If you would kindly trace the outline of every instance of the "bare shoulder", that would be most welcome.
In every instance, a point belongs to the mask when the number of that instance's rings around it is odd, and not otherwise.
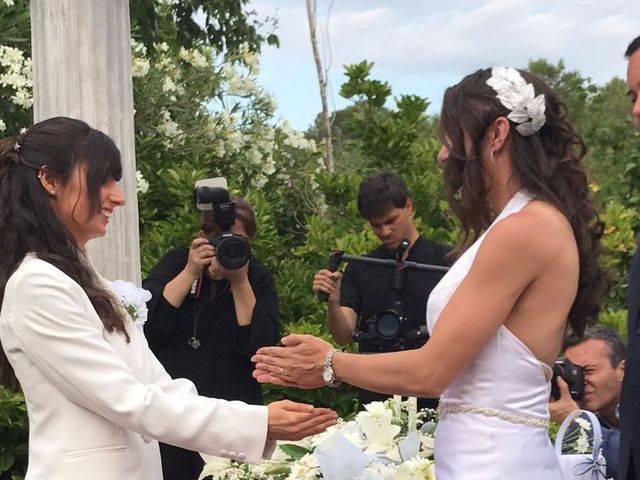
[[[572,228],[568,220],[563,213],[554,206],[544,201],[533,200],[520,211],[509,216],[495,224],[485,239],[486,249],[499,249],[503,255],[527,255],[529,261],[541,262],[548,261],[555,261],[559,256],[570,255],[577,250],[576,243]]]

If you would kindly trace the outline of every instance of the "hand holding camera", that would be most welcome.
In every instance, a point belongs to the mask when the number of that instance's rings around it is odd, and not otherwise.
[[[208,239],[202,237],[198,237],[193,240],[190,246],[187,264],[185,267],[185,271],[194,279],[200,276],[204,268],[209,266],[215,254],[215,250],[209,243]]]
[[[552,381],[557,385],[558,397],[552,397],[549,402],[549,411],[551,419],[552,420],[557,423],[562,423],[567,416],[580,408],[571,395],[567,384],[561,377],[557,376]]]
[[[551,394],[549,404],[549,411],[551,419],[558,423],[562,423],[567,416],[574,411],[580,408],[577,402],[582,399],[584,392],[584,369],[565,358],[558,358],[553,367],[553,375],[551,381]]]

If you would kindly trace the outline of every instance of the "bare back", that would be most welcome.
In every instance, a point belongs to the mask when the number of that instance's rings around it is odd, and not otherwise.
[[[552,365],[560,349],[565,330],[567,317],[576,296],[579,276],[579,260],[578,249],[572,229],[566,217],[552,205],[541,201],[534,200],[524,207],[522,211],[502,221],[507,222],[516,221],[526,234],[540,240],[540,254],[532,257],[530,261],[539,263],[536,276],[521,294],[503,324],[531,350],[538,359],[548,365]]]

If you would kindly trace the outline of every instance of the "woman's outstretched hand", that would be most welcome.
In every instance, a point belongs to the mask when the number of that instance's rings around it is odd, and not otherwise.
[[[288,400],[284,400],[271,403],[268,406],[268,430],[267,437],[272,440],[286,440],[295,441],[322,432],[337,422],[338,415],[332,410],[327,408],[316,408],[311,405],[293,402]]]
[[[319,388],[325,385],[322,376],[325,359],[328,353],[333,347],[322,339],[309,335],[292,334],[282,339],[282,346],[261,347],[251,359],[256,364],[253,375],[259,383],[271,383],[284,386],[290,386],[303,389]]]

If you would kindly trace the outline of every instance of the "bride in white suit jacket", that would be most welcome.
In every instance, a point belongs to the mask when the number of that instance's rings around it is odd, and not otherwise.
[[[0,340],[25,394],[30,426],[28,480],[158,480],[162,478],[158,440],[188,449],[249,462],[258,462],[270,449],[271,440],[297,439],[323,430],[337,421],[334,411],[286,401],[260,406],[199,397],[192,383],[184,379],[171,379],[149,349],[142,333],[136,328],[108,288],[110,284],[94,271],[83,251],[87,241],[104,235],[113,210],[126,202],[117,181],[121,176],[120,152],[109,137],[78,120],[60,117],[39,122],[25,133],[0,143],[0,330]]]

